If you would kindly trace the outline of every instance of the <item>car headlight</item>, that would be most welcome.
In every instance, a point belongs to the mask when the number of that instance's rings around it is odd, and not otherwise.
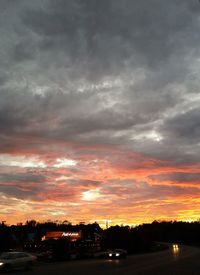
[[[118,253],[116,253],[116,257],[120,256],[120,254]]]
[[[0,262],[0,266],[1,266],[5,263],[2,262]]]
[[[112,257],[112,253],[109,253],[109,257]]]

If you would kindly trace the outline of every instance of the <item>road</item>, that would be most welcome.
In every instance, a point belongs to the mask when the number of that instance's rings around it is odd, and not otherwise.
[[[12,274],[21,275],[19,274],[36,275],[40,274],[45,275],[60,275],[64,274],[69,275],[128,275],[139,275],[145,274],[152,275],[166,275],[164,274],[173,275],[186,275],[184,274],[193,275],[200,275],[200,249],[192,247],[186,246],[180,246],[176,247],[170,246],[169,249],[159,252],[149,253],[141,255],[129,255],[126,259],[120,260],[99,259],[91,260],[78,260],[56,263],[38,263],[32,270],[28,271],[17,271],[10,273]]]

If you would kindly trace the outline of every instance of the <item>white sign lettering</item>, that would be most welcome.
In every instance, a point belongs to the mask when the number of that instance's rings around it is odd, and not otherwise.
[[[79,235],[80,237],[79,232],[63,232],[62,235],[64,237],[79,237]]]

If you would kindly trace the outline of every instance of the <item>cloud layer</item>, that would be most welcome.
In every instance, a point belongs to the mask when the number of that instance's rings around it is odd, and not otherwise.
[[[30,1],[20,0],[16,3],[9,0],[0,0],[0,34],[1,38],[0,52],[0,175],[1,217],[11,223],[28,219],[30,210],[36,219],[66,219],[74,221],[87,221],[110,219],[115,223],[128,223],[132,224],[160,219],[198,219],[200,214],[199,185],[200,161],[199,132],[200,113],[199,78],[200,73],[199,57],[200,6],[197,0],[171,0],[163,2],[157,0],[141,1],[121,0],[56,0]]]

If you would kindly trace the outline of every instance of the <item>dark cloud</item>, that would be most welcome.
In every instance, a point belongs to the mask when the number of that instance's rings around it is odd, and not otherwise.
[[[85,180],[82,179],[78,180],[69,180],[67,181],[67,185],[70,185],[78,187],[85,189],[86,186],[87,190],[89,188],[97,187],[101,185],[101,182],[97,181],[89,180]]]
[[[164,170],[146,179],[152,181],[191,182],[197,183],[198,171],[185,173],[176,172],[175,165],[196,165],[200,162],[199,135],[199,113],[200,99],[199,94],[199,35],[200,27],[199,22],[200,6],[197,0],[171,0],[167,1],[153,0],[59,0],[11,1],[0,0],[0,65],[0,147],[2,156],[7,162],[6,166],[2,164],[0,177],[2,193],[21,199],[44,200],[72,201],[80,200],[81,192],[91,189],[101,188],[107,179],[118,178],[112,174],[119,172],[125,178],[129,179],[134,173],[152,175],[154,170],[169,167],[172,174],[166,174]],[[151,186],[141,182],[138,187],[125,182],[116,186],[108,180],[108,190],[104,189],[105,193],[118,195],[118,191],[131,197],[147,200],[154,196],[159,199],[189,192],[193,196],[197,189],[185,189],[181,187]],[[41,167],[27,172],[25,167],[9,169],[7,154],[13,155],[36,156],[48,166],[45,177]],[[57,158],[71,158],[80,162],[74,167],[54,167]],[[62,174],[69,175],[69,180],[63,181],[58,179]],[[90,168],[92,172],[90,176],[86,175]]]
[[[45,184],[47,180],[46,176],[29,172],[19,173],[9,171],[9,173],[0,173],[0,193],[6,195],[11,198],[25,199],[34,200],[41,200],[40,193],[40,192],[44,191],[45,187]]]
[[[90,79],[101,79],[102,76],[119,74],[122,70],[140,67],[153,67],[160,76],[165,82],[172,78],[174,73],[178,76],[177,67],[180,74],[184,70],[183,66],[178,68],[179,64],[185,62],[182,57],[186,54],[188,50],[198,44],[198,13],[198,3],[195,1],[169,1],[166,3],[161,3],[157,0],[146,1],[125,1],[120,0],[116,1],[112,0],[106,1],[58,1],[48,1],[37,1],[33,4],[22,0],[16,11],[7,4],[7,8],[4,13],[6,17],[10,13],[13,15],[9,27],[17,34],[13,52],[15,61],[20,62],[28,60],[32,57],[33,61],[37,61],[39,65],[48,68],[53,63],[56,68],[63,66],[67,68],[71,78],[82,77],[93,77]],[[171,63],[171,59],[175,58],[175,62]],[[12,26],[17,22],[19,26]]]
[[[173,138],[177,140],[177,142],[188,142],[194,143],[198,142],[200,133],[200,126],[199,128],[200,122],[200,108],[196,108],[180,114],[177,114],[176,116],[165,121],[164,125],[162,126],[160,130],[163,135],[164,135],[166,139],[170,139]]]
[[[13,174],[0,173],[0,183],[3,182],[20,182],[25,183],[36,182],[34,183],[44,182],[45,178],[46,177],[42,175],[30,174],[17,174],[11,173]]]
[[[83,141],[94,140],[111,143],[127,143],[130,136],[126,131],[135,130],[134,127],[140,125],[148,125],[162,118],[162,115],[184,101],[174,86],[172,92],[168,84],[182,81],[188,71],[188,59],[183,57],[197,50],[198,6],[194,1],[169,1],[161,4],[159,1],[151,0],[148,4],[144,1],[137,2],[127,1],[63,1],[54,2],[55,1],[37,1],[33,4],[21,0],[17,8],[3,1],[5,19],[12,14],[9,26],[5,26],[3,39],[5,44],[2,50],[5,56],[9,56],[6,65],[12,73],[10,78],[5,80],[7,84],[0,91],[2,102],[0,110],[2,132],[8,131],[33,133],[50,137],[74,137]],[[110,76],[111,85],[104,90],[100,80]],[[122,83],[116,87],[112,82],[114,76],[120,79]],[[123,131],[118,142],[116,132]],[[85,87],[84,92],[80,93],[77,89]],[[13,42],[6,47],[9,41]]]
[[[80,199],[81,193],[88,190],[92,188],[96,188],[100,186],[102,182],[92,180],[78,179],[70,179],[70,175],[64,175],[69,177],[69,179],[66,178],[62,179],[62,175],[58,171],[53,173],[51,170],[47,170],[39,172],[42,174],[35,174],[27,171],[26,173],[0,173],[0,193],[5,195],[11,198],[26,199],[33,201],[43,201],[47,200],[54,201],[58,201],[63,200],[67,202],[73,201],[76,199]]]
[[[162,174],[156,175],[152,175],[148,177],[154,181],[159,182],[168,182],[176,184],[183,183],[188,183],[199,184],[200,182],[200,178],[199,180],[200,174],[198,173],[192,173],[180,172],[176,172],[174,173]]]
[[[133,206],[139,202],[147,202],[150,200],[157,200],[158,203],[162,203],[162,201],[170,199],[180,198],[185,196],[194,197],[198,197],[199,187],[185,187],[169,185],[162,185],[161,183],[153,185],[149,184],[145,182],[141,182],[132,180],[126,180],[120,181],[120,180],[113,183],[109,184],[102,189],[102,194],[109,196],[111,193],[113,197],[112,200],[117,201],[121,205],[127,206],[127,201],[129,206],[132,202]],[[156,176],[152,179],[159,179]]]
[[[73,56],[85,54],[91,59],[98,60],[98,64],[104,62],[104,65],[110,65],[110,61],[118,63],[121,57],[125,60],[136,53],[145,61],[149,64],[153,65],[165,60],[175,51],[179,52],[182,41],[186,42],[181,50],[184,50],[191,41],[184,39],[183,34],[192,36],[191,30],[198,30],[196,25],[198,5],[195,1],[170,1],[163,3],[157,0],[152,0],[147,3],[144,1],[137,2],[129,1],[116,1],[112,0],[106,1],[78,1],[58,1],[55,5],[55,1],[48,1],[46,7],[42,9],[40,6],[34,10],[24,12],[23,19],[25,24],[37,33],[48,40],[47,46],[58,47],[68,52]],[[120,58],[116,59],[118,53]],[[195,35],[191,38],[198,38]],[[81,46],[77,43],[82,42]],[[66,46],[63,47],[62,42]],[[103,55],[104,59],[100,59]]]

